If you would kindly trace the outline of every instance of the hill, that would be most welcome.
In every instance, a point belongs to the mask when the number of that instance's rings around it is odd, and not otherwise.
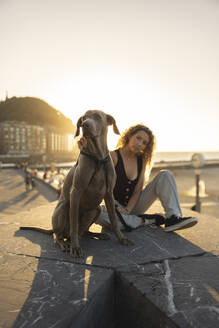
[[[0,122],[5,121],[10,121],[14,120],[19,121],[24,121],[31,125],[50,126],[55,127],[58,131],[66,133],[74,133],[75,127],[70,119],[66,117],[59,111],[54,108],[44,101],[38,98],[30,97],[12,97],[0,102]]]

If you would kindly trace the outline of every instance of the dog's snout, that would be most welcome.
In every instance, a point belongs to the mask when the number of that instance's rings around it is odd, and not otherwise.
[[[95,120],[93,116],[89,117],[91,116],[87,117],[82,121],[81,125],[83,132],[84,136],[96,136],[98,133],[99,135],[98,131],[99,121]]]

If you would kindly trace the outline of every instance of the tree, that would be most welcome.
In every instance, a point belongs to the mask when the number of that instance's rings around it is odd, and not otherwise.
[[[68,133],[73,134],[76,129],[71,120],[65,116],[59,111],[54,108],[44,101],[38,98],[30,97],[12,97],[0,102],[0,122],[5,121],[10,121],[14,120],[27,122],[29,124],[34,125],[47,126],[51,126],[57,129],[57,132]]]

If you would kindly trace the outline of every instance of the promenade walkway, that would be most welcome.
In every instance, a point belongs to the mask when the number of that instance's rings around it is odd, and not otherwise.
[[[187,328],[191,327],[204,328],[213,328],[219,326],[219,239],[219,220],[212,217],[198,214],[199,223],[195,227],[175,233],[165,233],[162,228],[156,228],[149,226],[142,227],[126,235],[134,242],[133,246],[126,247],[119,244],[114,235],[107,241],[92,240],[84,238],[80,241],[84,254],[84,259],[72,259],[68,253],[62,253],[51,237],[37,232],[19,230],[19,225],[29,225],[51,228],[51,216],[56,202],[51,202],[44,197],[46,204],[35,207],[27,211],[22,201],[18,207],[19,202],[12,202],[12,207],[16,205],[14,215],[8,215],[9,206],[4,208],[5,214],[0,220],[0,328],[6,328],[10,327],[17,328],[29,327],[62,328],[68,327],[81,328],[116,328],[127,327],[144,328],[153,327],[168,328],[174,327]],[[15,186],[6,179],[5,188],[10,187],[12,194]],[[160,211],[160,206],[157,201],[153,208],[154,211]],[[183,209],[184,215],[190,215],[195,213]],[[18,211],[19,206],[26,211]],[[15,185],[22,181],[18,179]],[[19,196],[15,195],[12,199]]]
[[[32,190],[26,192],[25,187],[23,171],[19,169],[2,169],[0,172],[0,219],[12,214],[16,214],[20,211],[24,211],[32,209],[39,206],[44,205],[53,201],[57,200],[57,194],[56,192],[39,181],[37,181],[37,186]]]

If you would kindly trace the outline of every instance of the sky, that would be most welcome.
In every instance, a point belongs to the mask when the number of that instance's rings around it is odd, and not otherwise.
[[[100,109],[115,117],[120,133],[133,124],[143,123],[153,131],[157,139],[157,151],[219,151],[219,12],[219,0],[67,0],[0,0],[0,99],[4,100],[7,92],[9,97],[31,96],[41,98],[71,119],[75,125],[77,120],[87,109]],[[109,128],[109,148],[113,148],[117,139]]]

